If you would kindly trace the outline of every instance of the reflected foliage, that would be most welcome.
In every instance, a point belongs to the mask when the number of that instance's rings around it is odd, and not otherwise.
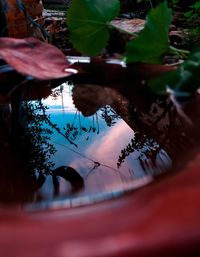
[[[39,114],[40,106],[39,102],[32,103],[24,101],[17,101],[20,99],[14,99],[12,102],[12,106],[9,113],[7,113],[8,106],[3,107],[3,113],[1,113],[1,124],[0,129],[3,136],[5,137],[0,139],[2,144],[6,146],[1,148],[2,152],[1,156],[0,183],[0,198],[1,202],[30,202],[39,200],[41,197],[39,191],[46,179],[46,176],[50,174],[54,164],[51,161],[51,155],[55,153],[55,147],[48,141],[52,132],[43,126],[43,115]],[[5,133],[5,128],[8,133]]]
[[[33,102],[24,102],[24,106],[26,107],[25,111],[26,123],[28,124],[26,128],[26,135],[28,138],[30,146],[30,159],[29,164],[34,171],[39,174],[39,178],[45,175],[51,175],[52,177],[55,195],[58,195],[60,186],[59,182],[58,177],[62,177],[66,180],[70,182],[72,186],[72,194],[78,191],[84,187],[84,182],[82,178],[77,171],[70,167],[62,166],[53,170],[54,164],[51,160],[53,154],[55,154],[56,150],[55,146],[51,143],[50,144],[52,134],[54,133],[53,130],[54,128],[59,134],[63,135],[63,134],[57,124],[52,124],[50,117],[46,112],[49,107],[44,106],[40,100]],[[68,140],[70,140],[68,136]]]
[[[194,141],[190,135],[191,125],[188,121],[190,117],[187,112],[191,113],[190,105],[192,104],[196,105],[195,99],[183,98],[183,102],[179,102],[179,106],[173,101],[172,96],[159,96],[150,91],[149,89],[138,84],[138,90],[131,89],[129,84],[125,89],[124,85],[114,89],[110,88],[105,90],[105,87],[100,91],[98,85],[96,88],[93,84],[92,91],[95,96],[95,90],[97,87],[96,95],[98,91],[98,103],[92,100],[92,110],[100,111],[102,112],[101,116],[109,127],[113,126],[119,117],[120,116],[133,130],[137,132],[129,144],[123,149],[122,149],[117,161],[117,166],[119,169],[129,155],[137,152],[139,156],[136,158],[139,162],[141,167],[145,172],[145,167],[149,166],[153,169],[159,168],[163,171],[166,171],[165,164],[167,167],[171,166],[171,160],[175,163],[183,153],[180,149],[184,150],[189,149],[194,145]],[[91,87],[84,87],[84,100],[80,96],[77,105],[82,112],[82,105],[83,107],[84,113],[90,113],[91,99]],[[81,95],[83,91],[80,86],[76,88],[76,95]],[[107,97],[109,91],[110,98]],[[102,109],[103,102],[105,107]],[[86,105],[88,101],[90,104]]]
[[[41,201],[43,196],[40,190],[43,185],[46,181],[47,176],[52,176],[52,186],[54,190],[54,196],[58,196],[60,185],[60,176],[71,183],[73,194],[84,188],[84,181],[77,171],[70,167],[62,166],[54,169],[54,164],[51,157],[56,153],[56,148],[51,142],[51,137],[54,132],[53,129],[60,131],[57,125],[55,125],[51,122],[50,117],[47,113],[47,107],[43,105],[40,100],[34,101],[18,101],[19,99],[12,100],[12,110],[14,111],[8,113],[8,108],[6,105],[1,112],[1,123],[0,129],[4,137],[0,138],[1,142],[5,147],[1,148],[2,166],[0,170],[0,201],[5,203],[14,202],[28,202]],[[7,130],[8,124],[10,133],[6,133],[9,138],[5,138],[4,128]]]
[[[84,124],[81,119],[81,113],[77,111],[76,112],[74,115],[74,118],[72,123],[68,123],[67,122],[66,127],[62,128],[64,129],[66,138],[70,139],[70,140],[74,141],[78,139],[78,136],[82,135],[82,133],[85,133],[86,135],[86,140],[89,140],[91,133],[94,133],[99,134],[99,128],[98,115],[96,112],[92,117],[92,119],[89,125],[88,124]],[[78,148],[78,145],[77,146]]]
[[[101,116],[105,121],[108,127],[110,127],[114,125],[114,123],[115,125],[118,119],[119,121],[120,117],[110,106],[106,106],[103,108],[101,108]]]
[[[136,132],[133,139],[131,139],[131,141],[122,151],[121,149],[121,154],[118,159],[117,166],[119,168],[125,160],[127,156],[136,151],[137,151],[139,155],[138,159],[140,162],[140,164],[144,163],[141,161],[144,159],[150,159],[155,165],[157,153],[161,150],[160,146],[152,139],[138,132]]]
[[[49,117],[44,110],[48,109],[39,101],[33,102],[24,102],[22,107],[25,114],[24,117],[26,119],[25,124],[26,124],[25,135],[27,137],[27,141],[29,145],[30,153],[30,157],[29,164],[32,170],[36,172],[42,173],[49,176],[54,165],[51,160],[51,156],[55,154],[56,150],[54,146],[49,142],[51,136],[53,132],[50,128],[45,126],[45,121],[49,120]]]

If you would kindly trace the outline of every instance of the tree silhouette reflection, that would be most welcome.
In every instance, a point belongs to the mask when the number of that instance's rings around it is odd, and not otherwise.
[[[80,190],[84,187],[84,182],[80,175],[75,170],[70,167],[59,167],[55,169],[52,161],[52,157],[56,151],[55,146],[51,143],[50,139],[53,133],[54,124],[50,123],[50,116],[46,113],[47,107],[44,106],[40,100],[36,101],[20,101],[20,105],[15,105],[17,101],[12,101],[12,107],[13,111],[10,118],[11,122],[11,129],[10,134],[7,126],[8,121],[2,118],[2,120],[0,129],[4,136],[1,140],[3,145],[5,145],[4,149],[1,148],[2,156],[2,162],[0,172],[1,181],[0,182],[0,201],[5,203],[14,202],[29,202],[42,200],[43,197],[39,189],[42,187],[46,180],[47,176],[52,176],[52,183],[54,187],[54,191],[58,191],[59,183],[55,184],[55,178],[62,177],[70,182],[72,186],[72,194]],[[5,131],[8,137],[5,139]],[[5,117],[8,118],[8,113]]]
[[[153,139],[149,138],[145,135],[141,134],[138,132],[136,132],[133,139],[131,139],[131,141],[125,148],[121,150],[121,154],[118,159],[117,166],[119,168],[125,160],[127,156],[128,156],[135,151],[137,151],[138,152],[140,156],[138,158],[143,169],[144,170],[145,170],[144,163],[143,159],[150,159],[155,166],[156,164],[156,157],[161,148]]]
[[[191,136],[191,129],[196,132],[196,125],[192,128],[191,126],[178,111],[176,106],[169,96],[159,96],[155,94],[147,87],[140,84],[140,81],[136,81],[134,85],[117,85],[116,88],[108,87],[106,88],[93,85],[81,85],[77,85],[73,90],[73,99],[78,109],[87,115],[92,114],[100,109],[102,110],[102,116],[108,126],[114,125],[118,115],[132,128],[135,133],[135,137],[128,143],[126,147],[120,150],[117,162],[117,166],[119,169],[126,158],[136,152],[138,152],[136,159],[138,160],[142,169],[146,172],[156,170],[158,158],[165,171],[165,167],[169,168],[169,163],[177,164],[177,161],[183,153],[182,151],[187,151],[196,144]],[[191,106],[199,103],[194,98],[192,103],[186,99],[186,102],[182,106],[186,112],[190,113],[191,117],[195,116],[191,112]],[[107,108],[102,109],[102,105],[109,106],[109,110],[113,110],[113,114],[117,116],[108,115]],[[96,94],[100,95],[97,102],[95,96]],[[86,105],[88,101],[90,105]]]
[[[106,106],[102,108],[101,109],[101,116],[105,121],[107,125],[107,126],[111,127],[112,126],[115,124],[116,124],[117,120],[121,119],[120,118],[120,117],[110,106]]]
[[[50,138],[53,133],[52,129],[45,126],[45,121],[49,119],[49,118],[45,111],[48,108],[42,105],[40,101],[30,102],[24,101],[21,107],[24,114],[22,114],[23,119],[24,129],[26,140],[26,148],[30,149],[29,153],[30,155],[29,162],[30,169],[34,172],[42,173],[45,175],[51,174],[51,171],[54,166],[53,162],[51,160],[51,156],[55,154],[56,150],[54,146],[49,142]]]

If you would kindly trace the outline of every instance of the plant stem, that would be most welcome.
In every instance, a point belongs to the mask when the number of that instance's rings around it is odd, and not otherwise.
[[[190,51],[182,49],[178,49],[172,46],[169,46],[169,52],[178,54],[179,55],[183,56],[184,54],[184,56],[189,54],[190,52]]]
[[[151,0],[149,0],[151,8],[152,9],[153,9],[153,5]]]

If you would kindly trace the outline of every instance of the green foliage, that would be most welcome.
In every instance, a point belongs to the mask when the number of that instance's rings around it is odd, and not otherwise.
[[[197,18],[198,16],[199,18],[200,12],[200,1],[197,1],[197,2],[190,6],[190,8],[191,10],[185,13],[184,16],[190,21]]]
[[[127,52],[126,57],[128,63],[140,62],[149,63],[153,63],[157,64],[162,62],[163,55],[169,50],[169,40],[168,36],[169,28],[172,18],[172,11],[168,7],[166,1],[154,9],[149,12],[146,22],[145,27],[141,32],[137,38],[127,43]]]
[[[109,22],[115,18],[119,14],[120,8],[120,2],[117,0],[73,0],[68,12],[67,15],[68,26],[70,34],[70,38],[75,47],[81,52],[88,55],[93,56],[97,55],[106,45],[109,39]]]
[[[199,46],[200,44],[200,27],[198,26],[194,26],[196,27],[189,28],[187,29],[187,33],[184,38],[182,42],[183,44],[187,46],[188,49],[193,49],[195,45],[196,46]]]
[[[148,3],[151,8],[153,8],[158,5],[165,0],[137,0],[137,3],[145,2],[147,4]]]
[[[109,37],[109,33],[110,21],[118,15],[119,11],[119,0],[113,0],[107,1],[105,0],[74,0],[68,12],[68,24],[71,36],[71,40],[76,48],[83,53],[93,56],[99,53],[107,44]],[[135,63],[139,62],[157,64],[162,63],[164,54],[168,53],[175,54],[184,55],[184,59],[188,55],[188,51],[180,50],[170,46],[169,43],[169,29],[172,18],[172,11],[169,7],[166,0],[155,8],[152,8],[147,16],[145,27],[136,38],[128,42],[126,48],[126,59],[127,63]],[[199,75],[200,71],[200,49],[197,49],[190,54],[188,58],[177,70],[171,71],[158,78],[151,81],[150,84],[151,88],[158,93],[162,92],[166,93],[166,89],[169,88],[177,92],[183,92],[192,93],[196,91],[200,84],[200,79]],[[192,5],[196,12],[200,12],[200,1]],[[179,0],[168,1],[174,9],[178,5]],[[140,3],[142,0],[138,0]]]
[[[146,4],[148,2],[150,4],[151,8],[153,8],[153,4],[151,0],[145,0]],[[144,2],[144,0],[137,0],[137,4],[138,3]]]
[[[200,48],[197,48],[189,55],[187,60],[176,70],[168,72],[162,76],[151,81],[150,84],[151,88],[158,93],[164,93],[166,92],[166,88],[168,87],[172,89],[178,94],[181,92],[192,93],[193,93],[199,88],[200,84]]]
[[[180,0],[172,0],[168,1],[169,6],[174,10],[172,11],[176,11],[179,7]]]

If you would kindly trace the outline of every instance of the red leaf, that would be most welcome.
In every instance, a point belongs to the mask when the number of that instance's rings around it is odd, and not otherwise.
[[[3,37],[4,38],[0,38],[0,56],[10,65],[20,73],[27,75],[29,75],[41,80],[45,80],[61,78],[66,77],[76,72],[76,70],[66,70],[71,65],[66,59],[64,54],[60,50],[53,46],[47,43],[42,42],[34,38],[19,39]]]

